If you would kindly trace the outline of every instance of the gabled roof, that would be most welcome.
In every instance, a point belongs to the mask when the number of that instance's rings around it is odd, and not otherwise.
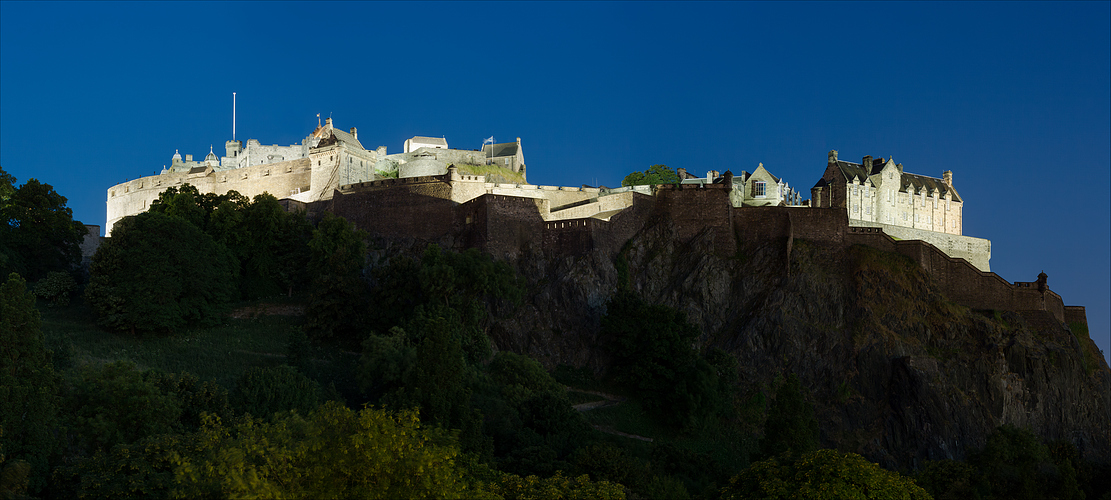
[[[518,142],[512,142],[510,143],[505,143],[488,145],[484,145],[482,149],[484,153],[490,154],[491,148],[493,152],[490,156],[495,157],[499,157],[516,156],[518,149]]]
[[[951,193],[954,201],[962,201],[956,190],[952,188],[941,179],[921,175],[904,173],[902,176],[900,191],[907,191],[908,186],[913,185],[917,191],[925,186],[927,193],[931,193],[936,189],[939,193],[939,197],[944,197],[946,193]]]
[[[344,142],[348,146],[354,146],[361,150],[366,150],[354,136],[347,132],[337,129],[333,128],[332,130],[333,136],[335,136],[337,140]]]
[[[951,193],[954,201],[962,201],[956,190],[945,183],[942,179],[921,175],[902,172],[901,177],[899,191],[906,192],[909,186],[914,185],[916,190],[923,186],[927,187],[927,193],[937,189],[940,197],[944,197],[946,193]],[[888,161],[882,158],[873,159],[871,167],[856,163],[837,160],[836,165],[845,182],[851,182],[854,177],[859,177],[862,183],[873,175],[879,175]],[[830,185],[833,179],[827,179],[823,176],[813,187],[824,187]]]

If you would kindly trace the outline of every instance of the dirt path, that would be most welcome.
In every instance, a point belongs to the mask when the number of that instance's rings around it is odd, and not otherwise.
[[[619,405],[626,400],[626,398],[611,394],[595,391],[576,389],[564,386],[567,390],[582,393],[594,395],[603,398],[603,400],[577,404],[572,407],[577,411],[582,412]],[[593,429],[609,434],[649,442],[653,442],[652,438],[621,432],[616,430],[609,426],[596,425],[592,425]]]

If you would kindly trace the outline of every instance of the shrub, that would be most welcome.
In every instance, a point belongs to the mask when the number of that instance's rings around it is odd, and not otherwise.
[[[232,403],[236,410],[249,413],[254,416],[268,418],[279,412],[294,410],[305,416],[319,405],[321,398],[321,392],[318,384],[290,366],[282,365],[270,368],[252,368],[245,372],[238,381],[232,395]]]
[[[69,304],[70,296],[77,286],[76,280],[68,272],[50,271],[45,278],[36,283],[34,290],[35,295],[49,302],[50,306],[64,306]]]

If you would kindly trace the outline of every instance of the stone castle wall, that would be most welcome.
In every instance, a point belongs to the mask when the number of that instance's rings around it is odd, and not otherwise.
[[[919,264],[938,284],[942,291],[951,300],[974,309],[1019,310],[1043,310],[1051,313],[1058,322],[1066,322],[1065,308],[1062,298],[1051,290],[1039,291],[1035,283],[1023,282],[1010,283],[995,273],[982,271],[964,259],[951,257],[930,243],[918,240],[895,240],[878,228],[848,227],[844,240],[846,244],[861,244],[887,251],[900,253],[909,257]]]
[[[106,236],[110,236],[114,224],[124,217],[146,211],[159,194],[171,187],[179,187],[185,184],[193,185],[202,193],[224,194],[233,190],[250,198],[266,192],[280,199],[309,189],[311,173],[308,157],[289,161],[267,164],[261,164],[241,169],[197,173],[177,172],[140,178],[113,186],[108,190],[107,207]]]
[[[851,219],[848,224],[859,227],[872,227],[881,228],[884,233],[901,240],[918,240],[925,241],[942,250],[948,255],[955,258],[962,258],[968,261],[981,271],[990,271],[991,240],[955,234],[944,233],[931,230],[911,228],[902,226]]]

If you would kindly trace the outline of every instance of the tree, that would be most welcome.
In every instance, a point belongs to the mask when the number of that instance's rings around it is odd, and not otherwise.
[[[798,455],[816,450],[819,446],[818,431],[818,424],[813,412],[813,407],[805,399],[802,385],[795,374],[790,374],[784,382],[777,388],[775,398],[769,406],[765,427],[765,433],[760,442],[761,455],[765,457],[787,453]]]
[[[0,444],[9,460],[24,460],[30,465],[31,490],[36,491],[44,485],[48,474],[48,459],[58,449],[57,424],[59,379],[55,373],[44,343],[40,315],[34,304],[34,297],[27,291],[25,282],[18,274],[12,273],[0,287],[0,425],[3,429]]]
[[[255,367],[248,370],[240,377],[232,394],[232,403],[238,411],[245,412],[257,417],[270,418],[276,413],[293,410],[306,415],[319,405],[321,398],[321,392],[318,384],[290,366],[282,365],[268,368]]]
[[[306,309],[306,327],[308,336],[318,339],[337,338],[349,342],[358,338],[363,325],[363,311],[366,303],[366,285],[362,279],[361,274],[366,256],[365,233],[358,231],[347,220],[328,213],[320,222],[309,243],[310,255],[309,268],[313,278],[310,300]]]
[[[453,464],[458,452],[447,434],[423,426],[414,411],[393,412],[371,408],[354,411],[330,401],[306,417],[290,414],[270,423],[255,419],[245,420],[229,428],[218,419],[210,418],[201,432],[197,454],[181,456],[176,472],[178,486],[172,494],[178,498],[221,497],[254,498],[356,498],[379,499],[412,498],[493,498],[466,483],[461,470]]]
[[[54,191],[53,187],[32,178],[17,189],[12,188],[15,178],[0,169],[0,254],[0,272],[17,272],[31,280],[37,280],[50,271],[70,271],[80,263],[81,257],[80,245],[87,233],[86,227],[72,218],[72,210],[66,207],[67,199]]]
[[[622,186],[648,185],[671,184],[678,184],[681,180],[677,173],[672,169],[664,165],[657,164],[649,167],[650,168],[643,172],[636,171],[629,174],[622,180]]]
[[[229,302],[237,297],[235,260],[223,245],[218,244],[194,225],[179,218],[149,212],[122,219],[114,228],[112,238],[103,243],[93,259],[90,282],[86,290],[86,299],[98,316],[101,325],[111,329],[132,332],[168,332],[187,325],[208,324],[217,318]]]
[[[114,445],[132,443],[149,436],[182,431],[180,420],[182,412],[180,403],[173,395],[164,393],[153,381],[148,379],[130,362],[118,361],[94,368],[86,367],[79,374],[71,394],[66,400],[70,428],[75,432],[77,442],[90,451],[110,451]]]
[[[680,426],[690,426],[698,420],[726,409],[731,401],[731,388],[723,385],[717,373],[719,369],[709,364],[693,347],[699,335],[699,330],[689,323],[681,312],[667,307],[647,304],[628,289],[622,289],[615,294],[607,306],[607,314],[602,320],[602,334],[606,338],[622,383],[636,392],[641,398],[644,405],[664,420]]]
[[[786,455],[755,463],[730,480],[730,485],[723,489],[721,499],[726,500],[753,499],[757,500],[792,499],[838,500],[842,499],[881,500],[893,499],[926,500],[932,497],[910,479],[894,472],[887,471],[853,453],[841,453],[835,450],[821,449],[793,458]]]

